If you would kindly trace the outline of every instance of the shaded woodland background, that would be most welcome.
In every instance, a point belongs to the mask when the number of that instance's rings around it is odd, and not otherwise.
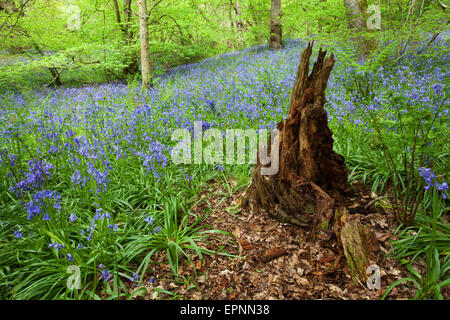
[[[353,40],[353,50],[349,51],[349,55],[375,55],[388,48],[399,54],[410,44],[417,43],[422,40],[429,41],[447,27],[445,5],[442,1],[426,0],[395,0],[381,1],[359,0],[273,0],[182,0],[178,1],[158,0],[143,1],[147,5],[148,46],[152,77],[179,65],[195,62],[214,55],[270,42],[272,48],[279,48],[283,39],[317,39],[330,48]],[[0,62],[9,66],[1,68],[0,87],[24,87],[31,79],[42,84],[76,84],[117,80],[128,81],[141,78],[140,71],[139,11],[138,1],[124,0],[68,1],[46,0],[0,1]],[[366,21],[375,13],[367,10],[370,5],[380,6],[380,29],[368,30]]]

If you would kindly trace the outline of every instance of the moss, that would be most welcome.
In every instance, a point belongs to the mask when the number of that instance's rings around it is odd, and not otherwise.
[[[315,213],[315,209],[313,205],[311,204],[310,204],[305,207],[305,211],[307,214],[314,215]]]
[[[328,230],[329,226],[329,221],[327,220],[325,220],[321,222],[319,226],[319,230]]]
[[[357,279],[364,281],[366,273],[365,272],[368,265],[368,260],[367,253],[365,247],[365,240],[363,234],[364,230],[361,225],[354,220],[351,220],[344,226],[341,233],[341,237],[344,249],[344,254],[346,258],[352,278],[353,282],[357,283]]]

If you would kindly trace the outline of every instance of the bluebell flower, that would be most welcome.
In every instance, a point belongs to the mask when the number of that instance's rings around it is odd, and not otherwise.
[[[111,233],[113,233],[113,231],[117,230],[118,226],[117,228],[117,224],[108,224],[108,228],[112,229],[111,230]]]
[[[17,230],[14,231],[14,236],[17,238],[22,238],[23,234],[22,236],[22,233]]]
[[[65,248],[65,245],[64,244],[54,243],[50,243],[49,246],[49,248],[54,248],[59,252],[61,248]]]
[[[101,276],[102,276],[104,281],[106,282],[107,281],[111,278],[111,275],[109,271],[101,264],[99,265],[98,266],[101,271]]]
[[[77,169],[76,169],[73,174],[71,178],[71,182],[75,185],[82,184],[83,182],[83,177],[81,175],[80,171]]]
[[[444,182],[440,184],[437,188],[439,191],[444,191],[448,189],[448,186],[446,182]]]
[[[27,219],[32,220],[36,215],[47,214],[48,202],[53,202],[53,207],[60,211],[61,207],[60,206],[61,198],[58,193],[47,190],[42,190],[37,192],[32,196],[32,200],[25,205],[26,212],[29,213]],[[48,217],[44,217],[47,219]]]
[[[154,234],[157,234],[161,232],[162,230],[163,229],[159,226],[157,226],[154,230]]]
[[[446,192],[444,191],[448,190],[448,186],[446,182],[444,182],[440,184],[437,188],[437,190],[442,191],[442,199],[447,199]]]
[[[68,253],[67,256],[68,261],[73,261],[74,259],[72,254]]]
[[[9,189],[14,192],[17,196],[21,196],[24,192],[31,191],[38,189],[43,186],[44,182],[52,177],[51,170],[55,168],[53,165],[44,161],[36,160],[28,160],[29,170],[25,179],[19,182],[14,186]]]
[[[151,225],[153,225],[153,222],[154,220],[152,216],[148,217],[150,216],[146,216],[144,219],[144,221],[150,224]]]
[[[128,279],[132,282],[136,282],[133,286],[135,287],[139,284],[137,283],[139,279],[139,275],[137,273],[133,273],[133,278],[130,278]]]
[[[71,213],[69,217],[69,221],[72,223],[74,221],[78,219],[76,215],[73,213]]]
[[[426,190],[430,190],[429,189],[433,183],[433,182],[436,177],[435,175],[430,168],[419,167],[418,172],[419,170],[419,173],[426,183],[427,184],[425,187]]]

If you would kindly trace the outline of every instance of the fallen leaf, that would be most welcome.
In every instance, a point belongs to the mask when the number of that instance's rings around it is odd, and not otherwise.
[[[333,256],[329,256],[327,257],[321,258],[319,261],[319,263],[323,263],[322,264],[327,262],[331,262],[335,260],[337,258]]]
[[[270,232],[276,229],[278,225],[279,224],[275,222],[270,224],[266,226],[265,225],[264,231],[266,232]]]
[[[249,227],[252,231],[260,232],[262,231],[262,227],[260,225],[250,224]]]
[[[358,207],[359,207],[359,203],[354,203],[354,204],[348,207],[348,209],[354,209]]]
[[[236,226],[232,233],[236,238],[240,238],[240,237],[242,233],[242,232],[238,226]]]
[[[248,241],[244,239],[244,240],[239,241],[240,246],[241,244],[242,249],[247,250],[251,250],[252,248],[252,244]]]
[[[377,234],[377,240],[383,242],[390,238],[393,235],[389,232],[386,232],[388,233]]]
[[[288,252],[284,249],[279,247],[266,251],[263,256],[262,258],[261,256],[261,261],[264,263],[266,263],[270,261],[278,258],[288,254]]]

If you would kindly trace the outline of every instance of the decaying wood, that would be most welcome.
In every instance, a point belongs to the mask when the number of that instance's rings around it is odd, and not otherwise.
[[[335,62],[333,55],[325,58],[327,52],[320,50],[311,74],[309,74],[309,63],[312,52],[312,43],[302,53],[293,89],[287,119],[278,123],[279,151],[279,173],[267,177],[260,174],[263,166],[259,161],[254,168],[252,181],[244,204],[248,201],[257,209],[267,210],[274,217],[282,221],[305,227],[310,226],[314,228],[327,228],[332,215],[335,204],[344,198],[349,188],[347,184],[347,170],[344,162],[344,158],[333,151],[332,131],[328,128],[327,112],[324,110],[325,94],[328,78]]]
[[[370,260],[374,252],[378,251],[379,245],[375,235],[371,229],[367,226],[363,226],[356,218],[355,216],[349,215],[345,208],[340,208],[336,210],[334,228],[336,235],[344,250],[344,254],[346,258],[352,278],[355,282],[359,281],[365,283],[368,275],[366,272],[370,264]]]
[[[272,161],[279,161],[279,172],[273,175],[262,175],[261,170],[264,166],[259,159],[253,170],[252,181],[241,205],[251,204],[254,211],[265,210],[273,217],[281,221],[310,229],[314,242],[317,230],[335,230],[338,241],[342,244],[351,272],[355,279],[364,280],[369,261],[367,240],[370,230],[361,226],[357,221],[349,218],[347,214],[339,214],[338,222],[333,224],[335,213],[344,208],[345,198],[349,196],[348,173],[343,157],[333,151],[332,133],[328,126],[327,112],[324,108],[327,82],[335,61],[333,54],[326,58],[326,51],[319,50],[318,58],[309,74],[309,64],[313,46],[311,42],[302,53],[291,97],[287,119],[278,123],[279,155]],[[261,261],[266,262],[286,253],[282,250],[265,253]],[[269,146],[269,154],[273,147]],[[271,163],[266,165],[273,167]]]

